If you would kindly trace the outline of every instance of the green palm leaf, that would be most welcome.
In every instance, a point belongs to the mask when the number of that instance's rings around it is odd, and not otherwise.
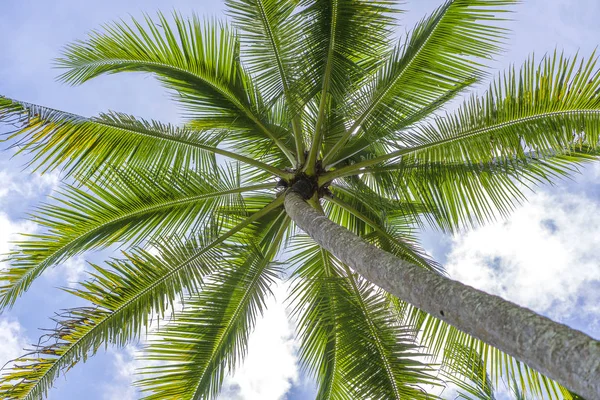
[[[342,138],[347,137],[349,130],[344,129],[343,134],[333,138],[333,145],[327,149],[326,155],[336,150],[339,154],[329,162],[327,167],[332,167],[340,163],[343,165],[351,164],[359,161],[366,156],[371,158],[373,154],[381,155],[386,154],[390,151],[388,144],[391,140],[393,144],[394,138],[401,137],[405,131],[409,131],[420,121],[429,117],[440,108],[472,84],[474,80],[469,80],[457,85],[452,89],[436,98],[419,110],[408,116],[404,116],[395,123],[394,127],[383,131],[388,134],[382,134],[381,128],[386,124],[383,123],[373,124],[373,127],[361,126],[360,133],[353,138],[346,146],[338,150],[334,149],[340,147],[340,143],[345,142]]]
[[[254,325],[258,314],[263,312],[264,302],[270,291],[269,287],[275,282],[278,271],[271,262],[290,223],[286,215],[280,214],[276,224],[271,228],[275,233],[268,236],[265,252],[256,256],[250,255],[241,259],[240,263],[211,275],[210,280],[202,289],[186,301],[186,306],[163,331],[159,332],[159,339],[153,340],[146,351],[146,359],[158,361],[164,364],[153,367],[147,367],[143,372],[147,377],[137,382],[143,390],[151,393],[145,398],[152,399],[172,398],[189,399],[214,398],[219,390],[226,370],[232,371],[245,352],[248,336]]]
[[[394,198],[416,201],[430,212],[422,213],[432,226],[448,231],[454,231],[462,227],[472,227],[507,216],[525,199],[525,192],[534,189],[543,184],[547,184],[577,172],[579,165],[596,160],[598,149],[582,148],[569,153],[539,158],[536,154],[530,154],[525,157],[516,159],[504,159],[499,157],[492,162],[474,164],[445,162],[401,162],[383,167],[369,169],[367,172],[378,187],[384,188],[387,195]]]
[[[217,154],[269,172],[277,176],[285,176],[284,172],[252,158],[217,147],[223,139],[223,132],[209,130],[203,131],[176,127],[158,122],[141,120],[128,115],[115,113],[103,114],[95,118],[88,118],[40,106],[13,100],[0,96],[0,121],[19,125],[17,130],[8,135],[8,139],[15,139],[18,152],[35,154],[31,162],[46,171],[61,168],[67,170],[67,175],[78,174],[84,179],[102,171],[106,172],[106,167],[127,164],[133,167],[153,169],[159,171],[165,168],[183,170],[194,167],[210,171],[214,166],[214,155]]]
[[[384,294],[378,289],[353,275],[346,267],[341,265],[328,253],[308,239],[302,239],[296,245],[299,250],[293,261],[299,267],[294,273],[294,283],[291,296],[298,321],[300,338],[302,342],[300,357],[306,369],[316,375],[320,384],[318,398],[327,399],[368,398],[432,398],[419,390],[415,385],[436,383],[427,368],[418,361],[419,354],[410,339],[410,329],[391,322],[394,317]]]
[[[344,376],[340,361],[343,356],[337,321],[339,317],[338,307],[336,299],[340,296],[340,290],[339,279],[331,262],[331,256],[324,250],[315,248],[314,243],[307,238],[296,238],[294,244],[298,252],[291,261],[299,266],[294,272],[290,296],[292,300],[293,314],[298,320],[297,326],[298,334],[301,343],[299,354],[301,364],[306,371],[317,379],[318,387],[317,398],[326,400],[352,398],[355,393],[351,383]]]
[[[40,345],[30,354],[13,361],[14,367],[4,374],[0,382],[0,395],[5,399],[37,399],[45,395],[59,376],[64,374],[80,361],[84,361],[101,347],[110,344],[122,346],[138,338],[143,329],[149,325],[149,313],[155,313],[161,317],[173,301],[186,292],[198,290],[207,274],[216,269],[223,268],[226,261],[221,253],[214,247],[214,239],[206,238],[183,244],[161,246],[161,258],[139,250],[128,256],[127,260],[108,262],[109,269],[94,266],[93,279],[82,284],[83,288],[70,291],[75,295],[89,302],[89,306],[64,311],[56,321],[57,327],[44,338],[50,345]]]
[[[244,52],[249,68],[249,72],[255,76],[257,84],[267,103],[275,102],[283,96],[287,110],[286,116],[291,119],[292,130],[294,134],[296,150],[300,162],[304,162],[304,140],[300,118],[302,97],[302,92],[298,90],[297,74],[298,68],[296,58],[296,44],[301,38],[301,28],[291,16],[299,0],[230,0],[226,2],[235,25],[240,28]]]
[[[0,289],[1,297],[0,304],[4,307],[12,305],[18,296],[22,294],[44,270],[82,252],[104,247],[117,243],[129,242],[134,244],[157,237],[167,237],[197,229],[207,222],[216,210],[228,204],[236,208],[243,207],[241,193],[267,189],[274,184],[251,185],[244,187],[235,181],[227,181],[225,173],[210,177],[189,173],[185,175],[174,174],[163,176],[164,180],[157,180],[145,171],[128,170],[121,174],[117,169],[115,176],[106,187],[91,182],[87,182],[88,191],[69,185],[57,200],[58,204],[44,206],[34,217],[37,222],[48,230],[44,233],[31,235],[27,241],[20,242],[9,256],[10,268],[2,273],[3,284]]]
[[[398,13],[395,2],[386,0],[381,1],[321,0],[312,1],[307,0],[299,2],[304,8],[299,14],[306,39],[299,43],[299,52],[306,54],[312,69],[306,72],[311,78],[303,78],[322,86],[324,93],[331,92],[336,99],[342,100],[350,88],[355,87],[380,60],[387,51],[393,31],[394,15]]]
[[[435,131],[436,135],[430,136],[426,145],[429,160],[433,160],[442,157],[447,161],[467,158],[474,161],[486,162],[497,156],[522,156],[524,149],[531,149],[543,156],[567,151],[585,145],[595,148],[598,143],[600,112],[600,75],[596,69],[596,57],[586,62],[577,58],[569,60],[555,54],[553,58],[547,56],[537,69],[533,59],[527,62],[518,73],[512,70],[494,84],[483,99],[474,98],[459,109],[456,114],[423,127],[422,131],[412,139],[415,146],[428,133]],[[442,140],[448,141],[448,146],[438,147]],[[458,151],[464,152],[459,156]],[[440,154],[441,149],[445,154]]]
[[[306,166],[308,173],[314,173],[314,164],[320,154],[325,126],[326,111],[330,104],[331,98],[342,101],[352,86],[362,81],[364,77],[379,61],[379,57],[385,53],[391,32],[389,23],[393,21],[390,15],[396,11],[393,7],[394,3],[390,1],[322,0],[307,3],[302,13],[305,20],[309,21],[307,29],[304,53],[309,61],[311,75],[304,79],[316,82],[321,86],[317,118],[314,134]]]
[[[596,67],[596,57],[586,62],[576,58],[569,60],[556,55],[548,57],[536,68],[533,59],[527,62],[519,72],[512,70],[492,84],[486,95],[480,98],[474,97],[463,105],[455,114],[435,119],[433,123],[421,125],[413,134],[403,136],[397,145],[401,149],[341,168],[322,177],[324,181],[395,159],[417,159],[429,162],[462,162],[479,163],[491,162],[499,157],[507,159],[524,158],[531,150],[541,157],[569,153],[583,146],[593,148],[597,146],[600,127],[600,74]]]
[[[475,82],[483,76],[484,65],[480,64],[479,60],[488,59],[499,51],[501,42],[506,32],[503,28],[486,24],[486,20],[493,18],[497,14],[506,10],[506,6],[514,4],[515,0],[449,0],[430,16],[422,20],[408,37],[396,47],[388,61],[378,72],[373,81],[357,93],[349,104],[355,108],[350,119],[354,121],[347,133],[329,153],[325,158],[325,162],[332,161],[338,150],[342,148],[351,135],[363,127],[368,132],[370,140],[381,138],[392,134],[418,115],[423,116],[421,111],[430,109],[432,104],[438,104],[448,100],[467,84]]]
[[[445,353],[446,364],[442,367],[447,371],[447,378],[457,386],[463,392],[459,392],[459,398],[469,400],[495,400],[494,387],[486,371],[483,359],[480,354],[467,347],[455,344],[446,346]],[[471,382],[466,382],[458,376],[465,378]]]
[[[224,231],[218,222],[207,228],[205,236],[192,239],[184,242],[176,237],[153,243],[160,256],[155,256],[149,252],[139,249],[128,255],[128,259],[109,262],[109,269],[94,266],[93,279],[82,284],[83,289],[67,290],[90,303],[90,306],[68,310],[56,321],[58,327],[49,334],[47,339],[54,340],[50,346],[40,346],[32,353],[16,359],[13,368],[0,379],[0,393],[8,399],[34,399],[46,394],[51,387],[54,380],[69,370],[79,361],[85,361],[90,354],[94,355],[100,347],[109,343],[122,346],[137,338],[143,328],[148,328],[151,312],[162,318],[168,305],[172,307],[176,298],[195,293],[203,286],[206,277],[213,279],[211,274],[230,270],[229,265],[235,265],[252,255],[253,248],[243,244],[263,229],[259,227],[272,219],[268,215],[280,207],[281,201],[275,201]],[[35,359],[30,354],[38,354]]]
[[[68,45],[63,57],[57,61],[59,67],[67,69],[60,77],[64,81],[73,84],[79,84],[105,73],[129,72],[146,72],[155,74],[166,87],[172,90],[175,96],[185,107],[188,116],[196,125],[225,128],[250,129],[256,134],[275,142],[281,151],[291,162],[295,158],[282,139],[271,130],[261,118],[262,108],[260,99],[254,89],[253,84],[239,62],[239,42],[237,37],[226,25],[209,22],[201,23],[197,17],[187,21],[177,14],[173,15],[175,30],[171,29],[164,15],[158,14],[158,23],[146,17],[146,27],[134,19],[131,25],[120,23],[104,26],[105,33],[93,32],[86,41]]]

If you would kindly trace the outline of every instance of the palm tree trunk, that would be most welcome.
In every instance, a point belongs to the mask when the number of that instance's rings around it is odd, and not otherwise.
[[[600,399],[600,342],[579,331],[572,329],[501,298],[478,290],[400,259],[368,243],[344,228],[334,223],[307,204],[299,194],[289,190],[285,199],[286,211],[296,224],[319,244],[368,280],[401,299],[516,358],[573,391],[589,399]]]

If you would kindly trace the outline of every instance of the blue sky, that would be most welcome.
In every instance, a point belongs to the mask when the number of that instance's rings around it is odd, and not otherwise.
[[[424,246],[443,264],[454,278],[487,291],[498,294],[600,338],[600,254],[597,249],[600,238],[600,163],[585,169],[572,180],[537,190],[511,218],[455,237],[450,237],[427,231],[422,234]],[[141,75],[116,75],[99,78],[83,86],[74,88],[55,82],[57,71],[52,68],[52,60],[59,55],[61,47],[71,41],[84,38],[87,32],[113,20],[147,12],[178,10],[185,15],[194,11],[199,15],[222,16],[222,1],[161,0],[108,0],[101,2],[27,0],[0,4],[0,26],[5,34],[0,46],[0,94],[88,116],[111,109],[170,122],[178,122],[177,110],[153,78]],[[600,42],[600,28],[597,24],[600,7],[598,0],[527,0],[517,7],[506,54],[490,65],[499,72],[512,64],[520,65],[534,50],[537,59],[557,48],[567,54],[588,56]],[[259,324],[251,342],[248,359],[235,376],[227,379],[222,399],[311,399],[312,385],[299,371],[295,355],[296,343],[283,306],[273,300],[271,309]],[[42,328],[52,326],[49,316],[59,309],[73,306],[71,298],[55,288],[84,277],[85,261],[80,257],[45,274],[12,310],[0,316],[0,365],[20,354],[28,344],[36,342]],[[120,350],[109,349],[70,371],[67,377],[58,380],[50,399],[125,400],[138,398],[134,390],[126,389],[138,364],[131,359],[136,347]],[[9,159],[10,153],[4,151],[0,156],[0,252],[7,252],[16,232],[32,232],[36,226],[25,221],[25,215],[57,186],[57,175],[30,175],[23,171],[24,159]],[[403,33],[425,14],[440,4],[441,0],[413,0],[406,3],[399,35]],[[106,253],[86,255],[86,259],[100,262]],[[286,288],[279,288],[274,291],[283,299]]]

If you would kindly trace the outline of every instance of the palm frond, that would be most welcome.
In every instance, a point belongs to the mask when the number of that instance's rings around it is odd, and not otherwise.
[[[472,163],[491,162],[498,158],[522,158],[532,151],[539,157],[567,154],[581,147],[594,148],[598,146],[598,137],[600,133],[600,70],[596,67],[597,59],[593,55],[587,62],[576,57],[571,60],[555,54],[544,59],[536,69],[533,57],[519,71],[511,70],[497,80],[482,98],[472,97],[454,114],[434,119],[432,123],[424,124],[411,135],[403,135],[398,144],[399,150],[343,167],[322,178],[329,179],[358,172],[363,168],[399,159],[417,159],[429,162],[468,162]]]
[[[300,163],[304,163],[304,145],[301,121],[301,111],[302,93],[297,90],[298,68],[296,46],[301,36],[301,29],[291,16],[298,4],[298,0],[227,0],[226,4],[235,25],[241,29],[240,33],[244,58],[249,67],[249,72],[256,77],[256,83],[267,104],[273,104],[283,97],[286,110],[286,116],[291,119],[292,130],[294,134],[297,155]]]
[[[501,20],[495,15],[507,10],[507,6],[514,4],[516,0],[449,0],[430,16],[422,20],[408,37],[395,48],[388,61],[378,72],[374,79],[358,91],[354,97],[348,104],[354,108],[351,112],[354,116],[352,126],[347,133],[325,158],[326,162],[332,161],[338,150],[342,148],[351,135],[356,134],[362,127],[370,135],[369,139],[374,140],[390,135],[406,124],[406,120],[413,120],[417,116],[423,116],[422,111],[430,109],[432,104],[440,105],[449,100],[461,89],[484,76],[485,65],[481,63],[499,52],[506,30],[498,26],[487,24],[490,19]]]
[[[248,246],[249,241],[262,237],[258,244],[262,246],[273,241],[272,229],[263,228],[272,225],[272,213],[281,208],[282,199],[277,199],[236,223],[230,228],[216,220],[205,229],[205,234],[185,241],[175,236],[169,238],[163,237],[158,241],[152,243],[159,256],[137,248],[127,259],[109,262],[110,269],[94,266],[93,279],[82,284],[83,289],[67,290],[73,294],[89,302],[91,306],[67,310],[57,321],[57,327],[43,339],[51,341],[50,345],[39,346],[33,352],[14,361],[14,367],[0,379],[0,392],[8,399],[36,399],[47,393],[55,379],[98,350],[103,345],[113,344],[122,346],[138,337],[143,328],[148,329],[150,322],[150,312],[162,319],[168,305],[172,307],[176,298],[198,292],[205,282],[205,278],[216,271],[231,270],[227,266],[243,264],[243,260],[253,258],[255,246]],[[33,353],[39,356],[32,358]]]
[[[203,127],[235,128],[249,130],[275,143],[288,159],[294,163],[294,156],[282,139],[272,131],[262,119],[263,106],[250,78],[241,65],[239,55],[240,45],[237,37],[224,23],[202,22],[195,16],[189,20],[184,20],[179,14],[173,13],[174,29],[163,14],[159,13],[156,22],[146,15],[144,25],[133,18],[130,26],[122,22],[103,26],[104,32],[93,31],[86,41],[75,42],[66,47],[63,57],[57,60],[58,66],[66,69],[59,79],[72,84],[79,84],[106,73],[131,72],[145,72],[154,74],[168,88],[172,90],[175,97],[185,108],[188,118]]]
[[[45,396],[57,378],[65,374],[79,362],[94,354],[103,346],[113,345],[122,346],[137,339],[144,329],[149,329],[152,312],[159,318],[163,317],[168,307],[187,292],[196,292],[203,283],[205,277],[215,270],[226,269],[226,265],[236,252],[235,248],[216,247],[217,238],[208,235],[184,243],[176,238],[157,246],[159,257],[142,250],[136,250],[125,259],[108,262],[108,268],[94,266],[93,279],[83,283],[81,288],[67,291],[86,301],[89,305],[63,311],[55,321],[57,326],[43,337],[38,346],[29,354],[13,361],[14,366],[1,377],[0,394],[3,399],[37,399]]]
[[[106,170],[106,166],[121,166],[126,164],[133,167],[152,169],[159,171],[166,168],[181,170],[197,168],[207,171],[214,169],[215,164],[214,155],[218,154],[279,176],[286,175],[282,171],[256,159],[217,147],[224,138],[224,133],[210,130],[204,131],[176,127],[155,121],[148,121],[123,114],[115,113],[102,114],[94,118],[88,118],[37,105],[0,97],[0,121],[14,124],[18,128],[6,136],[16,141],[13,145],[19,153],[34,154],[31,163],[44,172],[60,168],[66,171],[66,175],[80,175],[82,180]]]
[[[342,100],[350,88],[357,86],[373,67],[380,63],[382,55],[388,51],[390,40],[393,33],[394,17],[399,11],[395,1],[381,0],[376,1],[356,0],[301,0],[300,5],[305,8],[298,14],[302,21],[300,24],[304,31],[305,38],[298,46],[311,68],[309,77],[302,78],[310,82],[315,82],[324,93],[331,92],[336,99]]]
[[[480,354],[465,346],[455,344],[446,346],[445,350],[445,365],[443,365],[445,379],[446,378],[460,389],[459,398],[470,400],[495,400],[494,387],[489,377],[486,372],[483,359]]]
[[[416,157],[426,156],[429,161],[436,161],[443,157],[446,161],[462,160],[466,159],[479,162],[491,161],[495,157],[523,156],[526,150],[534,151],[541,156],[567,152],[584,145],[593,148],[597,147],[600,130],[600,71],[596,67],[597,59],[593,56],[587,61],[575,57],[570,60],[556,54],[544,59],[537,69],[533,58],[528,61],[518,73],[513,69],[495,82],[483,98],[473,98],[462,106],[455,114],[436,120],[433,124],[424,126],[420,132],[409,140],[417,148],[424,144],[425,152]],[[425,135],[429,135],[428,140],[423,140]]]
[[[235,26],[239,28],[242,45],[243,54],[251,74],[256,75],[256,83],[261,89],[261,93],[269,104],[283,95],[289,101],[293,100],[290,92],[294,77],[294,47],[293,38],[297,37],[293,27],[289,27],[290,17],[298,2],[297,0],[276,1],[272,0],[226,0],[226,6]]]
[[[404,117],[396,122],[393,129],[381,130],[382,124],[375,124],[373,127],[361,126],[359,134],[352,137],[352,140],[343,147],[338,150],[333,149],[336,145],[338,148],[343,141],[344,135],[333,138],[334,144],[327,150],[327,154],[330,152],[337,151],[337,156],[332,158],[331,162],[324,160],[327,163],[326,168],[328,169],[340,163],[352,164],[364,157],[370,158],[374,156],[382,155],[388,153],[388,143],[402,136],[405,131],[409,131],[422,120],[431,117],[432,114],[464,90],[473,83],[471,80],[458,85],[453,89],[443,94],[424,107],[409,116]],[[345,129],[343,133],[347,136],[350,131]]]
[[[427,211],[421,214],[433,227],[448,231],[455,231],[465,227],[472,227],[507,216],[525,199],[525,191],[534,189],[538,186],[554,182],[578,171],[578,167],[584,163],[595,160],[600,154],[596,149],[582,148],[567,154],[560,154],[539,158],[533,153],[522,158],[504,159],[499,157],[492,162],[471,164],[467,163],[437,162],[400,162],[386,166],[366,169],[365,176],[370,176],[376,186],[383,188],[385,195],[407,201],[416,201]]]
[[[292,242],[293,255],[289,261],[291,265],[296,266],[291,278],[292,282],[289,299],[292,307],[292,316],[297,320],[296,327],[300,341],[299,356],[301,366],[311,375],[317,378],[318,386],[318,393],[316,398],[327,400],[352,398],[356,396],[355,390],[344,372],[344,366],[341,362],[343,358],[343,345],[340,339],[340,331],[337,321],[340,317],[338,310],[337,299],[344,295],[341,289],[340,277],[329,253],[317,247],[311,239],[305,236],[295,236]]]
[[[166,237],[176,234],[183,234],[197,229],[210,220],[215,211],[223,207],[244,208],[242,193],[272,188],[273,184],[240,186],[234,175],[230,181],[226,172],[209,176],[192,173],[164,175],[162,180],[157,180],[149,171],[128,169],[122,173],[118,170],[114,171],[114,178],[104,185],[95,184],[92,179],[87,182],[88,191],[73,186],[67,185],[60,197],[56,198],[57,203],[44,206],[31,218],[47,229],[44,233],[30,235],[30,239],[17,243],[14,252],[9,254],[10,268],[1,273],[3,283],[0,289],[0,303],[2,307],[11,306],[18,296],[22,294],[45,269],[82,252],[115,244],[127,242],[134,245],[142,241],[152,240],[155,236]]]
[[[302,12],[306,28],[305,54],[310,66],[310,75],[304,78],[308,81],[318,82],[320,94],[319,110],[306,166],[311,174],[315,162],[319,156],[325,128],[326,110],[330,105],[331,99],[343,100],[351,87],[360,83],[387,50],[391,32],[392,14],[396,12],[393,1],[337,0],[306,1],[306,7]]]
[[[291,261],[298,266],[293,276],[294,282],[291,294],[294,314],[297,318],[301,347],[300,356],[304,368],[317,377],[319,384],[319,398],[328,399],[363,398],[427,398],[426,394],[420,391],[415,385],[435,383],[427,368],[417,360],[419,355],[414,344],[407,340],[411,333],[400,325],[391,322],[393,317],[385,295],[371,284],[352,275],[350,271],[308,238],[300,237],[295,241],[298,252]]]
[[[232,372],[246,351],[248,336],[254,325],[258,315],[263,312],[266,297],[271,293],[269,287],[276,281],[278,270],[272,262],[291,220],[281,212],[275,227],[276,234],[270,237],[265,253],[256,249],[257,254],[251,254],[241,259],[239,263],[212,275],[209,282],[197,293],[187,300],[184,310],[176,315],[173,321],[163,330],[158,333],[159,338],[152,341],[146,351],[145,359],[162,362],[159,366],[148,367],[143,370],[143,378],[137,384],[146,392],[150,392],[146,399],[173,398],[184,399],[215,398],[220,388],[226,371]]]

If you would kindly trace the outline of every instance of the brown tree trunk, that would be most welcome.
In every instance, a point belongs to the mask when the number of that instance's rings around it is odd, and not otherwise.
[[[402,260],[368,243],[344,228],[334,223],[307,204],[300,195],[290,190],[285,199],[286,211],[296,224],[319,244],[368,280],[401,299],[516,358],[573,391],[590,400],[600,398],[600,342],[579,331],[570,328],[496,296],[483,292]]]

